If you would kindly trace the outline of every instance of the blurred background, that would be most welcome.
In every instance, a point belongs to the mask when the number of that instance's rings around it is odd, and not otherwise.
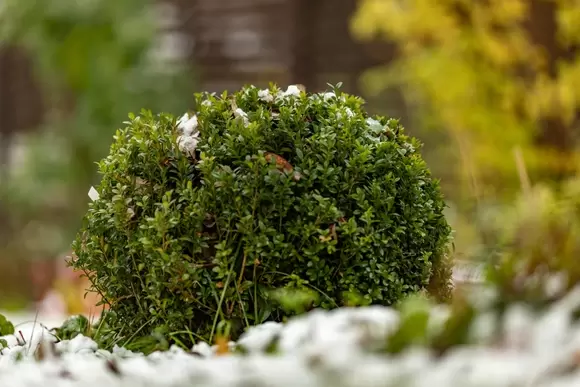
[[[70,244],[86,210],[90,185],[98,184],[95,162],[106,155],[113,135],[129,114],[143,108],[180,114],[192,107],[194,91],[232,91],[247,83],[265,87],[270,82],[305,85],[308,91],[324,90],[328,83],[343,82],[343,90],[365,97],[370,112],[399,118],[410,133],[424,142],[423,154],[436,177],[440,179],[449,204],[448,218],[456,231],[453,251],[461,281],[470,275],[463,264],[489,262],[504,254],[519,254],[540,259],[557,255],[575,259],[580,251],[580,217],[572,203],[577,203],[578,114],[580,103],[580,3],[571,0],[88,0],[4,0],[0,2],[0,310],[40,309],[44,313],[91,313],[97,300],[84,297],[86,282],[63,265]]]

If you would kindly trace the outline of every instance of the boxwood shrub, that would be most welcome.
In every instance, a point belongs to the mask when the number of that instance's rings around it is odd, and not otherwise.
[[[161,331],[180,341],[211,340],[223,321],[234,339],[245,327],[271,320],[281,321],[291,312],[277,301],[273,289],[307,291],[314,295],[308,307],[332,308],[346,304],[354,295],[365,304],[391,305],[406,295],[426,289],[434,273],[445,273],[437,279],[440,293],[449,293],[449,270],[444,270],[450,229],[442,213],[444,204],[437,180],[433,179],[419,152],[419,141],[406,135],[396,119],[367,115],[361,98],[343,93],[338,85],[323,93],[308,93],[296,85],[283,91],[274,85],[263,91],[250,85],[231,95],[196,94],[196,113],[177,118],[143,111],[138,117],[131,114],[125,128],[117,131],[108,156],[98,164],[102,179],[97,189],[99,197],[92,202],[73,247],[72,266],[85,272],[110,309],[107,325],[116,332],[116,343]]]

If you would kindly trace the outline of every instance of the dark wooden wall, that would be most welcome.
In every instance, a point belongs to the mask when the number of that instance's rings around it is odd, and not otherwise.
[[[212,91],[234,90],[245,84],[265,86],[270,82],[276,82],[282,86],[292,83],[302,83],[310,90],[324,89],[327,82],[335,83],[341,81],[348,92],[360,92],[357,81],[362,71],[383,61],[386,53],[393,52],[392,48],[385,45],[374,47],[357,43],[350,36],[348,28],[349,19],[356,6],[355,0],[159,0],[174,6],[178,21],[177,29],[185,36],[187,54],[197,80],[197,89]],[[14,47],[0,47],[0,150],[5,145],[14,133],[32,130],[42,122],[43,105],[38,83],[34,78],[33,65],[24,50]],[[7,157],[5,151],[0,154],[0,160]]]
[[[17,47],[11,46],[7,47],[0,47],[0,185],[3,178],[1,172],[8,161],[8,149],[15,133],[31,130],[36,127],[42,122],[43,112],[43,105],[38,83],[35,78],[31,62],[24,51]]]
[[[357,81],[361,71],[380,63],[368,47],[355,42],[349,35],[349,21],[356,6],[356,0],[165,0],[179,8],[181,28],[192,44],[190,58],[197,71],[199,89],[213,91],[234,90],[244,84],[267,85],[269,81],[282,85],[297,83],[304,84],[310,91],[325,88],[327,82],[342,82],[348,91],[357,92]],[[393,50],[385,45],[381,49]]]

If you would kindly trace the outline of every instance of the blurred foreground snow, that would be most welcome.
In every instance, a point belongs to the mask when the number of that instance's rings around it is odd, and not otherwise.
[[[0,309],[0,314],[4,315],[6,318],[14,324],[17,331],[19,326],[30,324],[35,322],[35,321],[49,328],[59,327],[65,321],[68,316],[59,314],[39,314],[37,315],[33,312],[28,312],[28,311],[13,313],[15,312],[4,312]]]
[[[55,344],[52,350],[44,343],[43,360],[35,359],[34,353],[42,340],[55,341],[49,332],[31,323],[21,328],[24,336],[33,338],[22,346],[17,337],[5,337],[11,346],[0,353],[0,386],[22,387],[49,386],[128,386],[218,387],[233,386],[352,387],[456,387],[515,387],[580,386],[580,320],[572,318],[580,306],[580,290],[576,290],[541,315],[523,305],[512,305],[501,322],[482,311],[470,332],[472,340],[479,344],[459,347],[438,358],[424,348],[413,348],[397,356],[377,355],[368,350],[380,342],[399,324],[399,314],[392,309],[383,307],[345,308],[332,311],[315,311],[284,324],[268,323],[249,329],[233,347],[242,346],[246,354],[217,355],[214,348],[200,343],[187,352],[175,347],[166,352],[158,352],[146,356],[115,347],[111,352],[99,350],[93,341],[82,336]],[[447,310],[438,306],[432,310],[433,330],[446,320]],[[263,352],[276,341],[278,349],[277,355],[268,355]],[[501,324],[501,336],[495,335],[494,322]]]

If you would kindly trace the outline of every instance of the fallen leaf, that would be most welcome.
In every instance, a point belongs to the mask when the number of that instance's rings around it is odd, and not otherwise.
[[[292,165],[285,159],[283,157],[271,152],[266,152],[265,155],[266,160],[270,162],[274,160],[278,169],[282,171],[285,171],[290,173],[294,172],[293,175],[293,179],[298,182],[302,176],[299,172],[295,171]]]
[[[293,171],[293,167],[287,160],[280,156],[270,152],[266,152],[265,154],[266,160],[270,161],[275,160],[277,168],[281,170],[286,170],[284,171],[292,172]]]

